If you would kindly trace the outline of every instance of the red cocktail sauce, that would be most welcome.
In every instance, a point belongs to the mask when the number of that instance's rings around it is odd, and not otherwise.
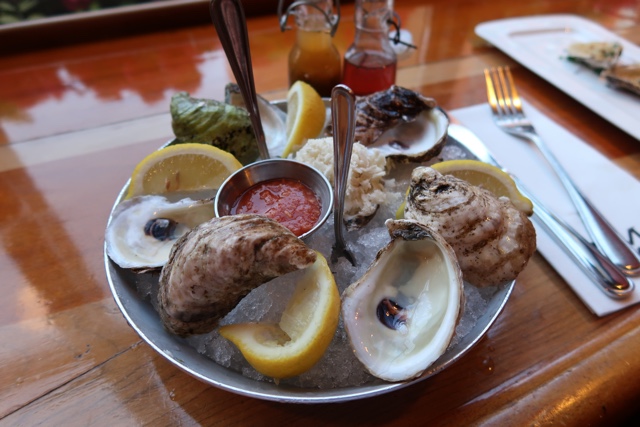
[[[296,179],[280,178],[255,184],[243,193],[231,208],[231,214],[244,214],[249,213],[263,215],[275,220],[289,229],[297,236],[304,234],[314,226],[320,217],[321,211],[321,204],[316,194],[306,185]]]

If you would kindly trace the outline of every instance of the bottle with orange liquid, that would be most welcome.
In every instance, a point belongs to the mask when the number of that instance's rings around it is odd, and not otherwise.
[[[330,97],[332,88],[341,82],[342,74],[342,58],[333,42],[333,38],[339,22],[339,0],[336,0],[337,14],[333,16],[333,0],[306,0],[293,2],[283,15],[282,10],[283,0],[279,0],[278,13],[280,17],[280,27],[283,32],[286,28],[286,21],[290,14],[295,16],[296,28],[296,40],[290,52],[288,61],[289,81],[290,87],[296,80],[301,80],[309,84],[323,97]]]
[[[343,83],[351,88],[356,95],[367,95],[379,91],[387,89],[395,83],[396,76],[397,58],[390,42],[389,35],[390,25],[394,23],[393,0],[356,0],[355,18],[356,30],[354,41],[345,54],[344,63]]]

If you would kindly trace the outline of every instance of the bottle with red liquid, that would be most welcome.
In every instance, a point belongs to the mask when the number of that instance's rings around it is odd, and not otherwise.
[[[387,89],[395,83],[397,62],[396,54],[391,45],[389,37],[390,24],[394,23],[393,0],[356,0],[355,19],[356,30],[354,42],[345,53],[343,75],[343,83],[351,88],[356,95],[367,95],[379,91]]]
[[[336,0],[337,15],[332,13],[333,7],[333,0],[301,0],[293,2],[283,14],[283,0],[279,0],[280,27],[283,32],[286,28],[286,22],[289,15],[294,15],[297,29],[295,43],[290,52],[288,60],[289,86],[299,80],[306,82],[310,85],[323,97],[330,97],[332,88],[341,82],[342,74],[342,58],[333,42],[333,37],[339,22],[339,0]]]

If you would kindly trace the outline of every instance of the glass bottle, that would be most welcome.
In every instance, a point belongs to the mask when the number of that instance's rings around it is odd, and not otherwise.
[[[393,0],[356,0],[355,19],[356,30],[354,42],[347,50],[345,54],[343,83],[351,88],[356,95],[366,95],[379,91],[387,89],[395,83],[397,62],[396,54],[391,45],[389,38],[390,23],[394,22]]]
[[[289,83],[290,87],[296,80],[301,80],[311,85],[322,97],[330,97],[332,88],[341,82],[342,74],[342,58],[333,42],[333,35],[337,27],[339,19],[339,0],[336,0],[338,15],[331,15],[333,7],[333,0],[309,0],[294,2],[283,16],[280,12],[281,28],[284,32],[284,25],[289,14],[294,14],[297,29],[295,43],[290,52],[288,60]],[[282,0],[278,9],[281,9]]]

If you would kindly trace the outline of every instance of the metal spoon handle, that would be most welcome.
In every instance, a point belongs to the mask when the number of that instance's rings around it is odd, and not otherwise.
[[[231,68],[239,86],[248,111],[256,138],[261,159],[269,159],[269,155],[265,136],[260,117],[252,69],[250,50],[244,11],[239,0],[212,0],[210,4],[210,12],[212,21],[215,27]]]
[[[355,134],[355,97],[351,89],[341,84],[336,86],[332,89],[331,106],[333,131],[334,165],[334,179],[335,183],[334,200],[334,226],[337,244],[344,246],[344,240],[342,232],[342,227],[347,180]]]

